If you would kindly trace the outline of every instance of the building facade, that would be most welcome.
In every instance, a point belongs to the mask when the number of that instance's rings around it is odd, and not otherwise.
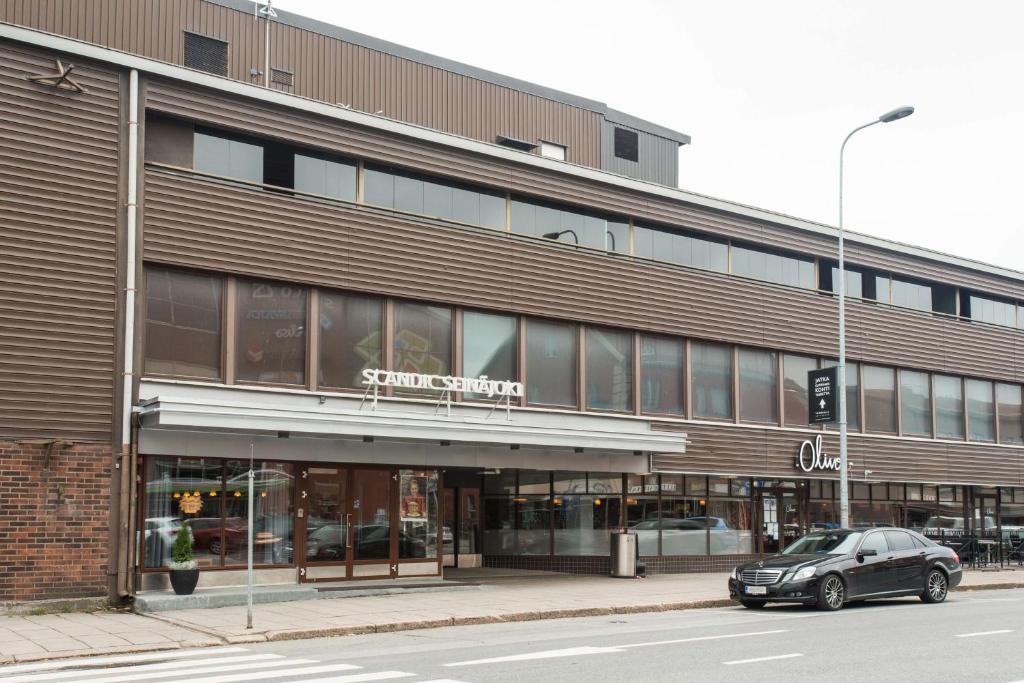
[[[650,572],[719,570],[776,549],[807,529],[836,525],[838,432],[808,425],[807,370],[835,364],[835,231],[827,226],[682,191],[641,132],[680,145],[686,137],[597,105],[575,106],[570,96],[379,43],[377,54],[419,74],[372,81],[406,107],[385,107],[337,94],[360,78],[350,57],[306,60],[307,49],[365,51],[367,39],[285,15],[273,32],[271,69],[293,65],[291,85],[253,75],[266,22],[227,3],[190,0],[166,17],[139,3],[0,3],[0,100],[5,108],[0,164],[5,183],[0,220],[0,553],[2,598],[18,600],[109,593],[122,596],[165,587],[170,547],[184,520],[190,521],[203,585],[240,583],[247,557],[249,462],[253,462],[255,553],[261,583],[437,575],[447,566],[488,566],[607,573],[609,534],[634,529]],[[848,349],[852,519],[858,524],[905,525],[931,533],[1016,534],[1023,520],[1024,274],[857,234],[848,238]],[[452,104],[430,69],[478,82],[466,111],[492,111],[501,125],[422,118],[427,99]],[[537,99],[550,128],[540,132],[507,97]],[[229,43],[226,54],[189,36],[212,36]],[[488,88],[510,91],[491,101]]]

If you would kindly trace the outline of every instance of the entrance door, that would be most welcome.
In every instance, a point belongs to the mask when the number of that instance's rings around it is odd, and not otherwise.
[[[998,522],[998,509],[996,495],[974,495],[974,517],[973,524],[974,532],[978,539],[978,545],[979,559],[986,564],[1000,561],[1000,550]]]
[[[805,528],[798,490],[771,489],[760,489],[754,502],[761,521],[760,545],[761,553],[770,555],[777,553],[805,533]]]

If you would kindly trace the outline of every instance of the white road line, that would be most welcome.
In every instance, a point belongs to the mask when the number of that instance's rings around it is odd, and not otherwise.
[[[234,683],[283,677],[280,669],[275,671],[253,672],[245,672],[227,675],[192,678],[187,679],[188,683]],[[313,674],[332,673],[363,668],[358,666],[349,664],[332,664],[291,669],[286,672],[287,677],[305,677]],[[336,680],[377,680],[372,678],[361,679],[357,677],[341,677]],[[398,676],[388,676],[385,678],[392,678]],[[397,672],[384,672],[388,673],[399,673]]]
[[[1013,631],[1005,628],[1004,630],[997,630],[991,631],[970,633],[964,634],[958,634],[953,637],[964,638],[992,635],[1010,633]]]
[[[582,646],[578,647],[544,651],[484,659],[447,663],[443,666],[449,667],[508,662],[567,657],[622,652],[618,647],[602,647]]]
[[[194,667],[191,663],[180,667],[154,671],[137,672],[136,667],[126,667],[111,669],[102,669],[73,672],[80,677],[61,681],[61,683],[122,683],[130,681],[143,681],[172,678],[176,680],[185,680],[192,676],[220,673],[287,667],[295,665],[318,664],[318,660],[299,659],[293,660],[283,658],[277,660],[256,662],[245,664],[234,664]],[[111,672],[128,672],[111,676]],[[37,679],[29,679],[34,683]],[[8,682],[0,679],[4,683]]]
[[[621,649],[683,643],[736,638],[758,636],[785,633],[789,630],[781,629],[767,631],[707,636],[696,637],[661,641],[656,641],[641,643],[634,643],[614,646]]]
[[[383,672],[338,676],[326,678],[310,679],[303,679],[301,683],[358,683],[382,680],[413,677],[417,674],[395,671],[383,671]]]
[[[156,672],[167,669],[178,670],[225,664],[239,664],[249,662],[255,663],[260,661],[285,659],[285,655],[273,654],[253,654],[215,658],[202,658],[190,660],[186,662],[176,661],[118,667],[93,667],[91,660],[80,661],[80,669],[22,674],[8,677],[0,677],[0,683],[25,683],[39,681],[49,681],[86,676],[92,674],[108,674],[120,671],[125,672]],[[0,675],[7,673],[0,669]],[[310,659],[308,663],[317,663]]]
[[[779,655],[756,658],[728,661],[722,663],[727,666],[761,662],[794,658],[803,656],[803,653],[791,653],[789,654]]]
[[[195,656],[204,656],[247,652],[246,648],[236,647],[216,647],[210,648],[157,651],[149,653],[88,657],[83,657],[9,666],[0,666],[0,673],[6,674],[63,669],[85,664],[90,665],[99,665],[129,663],[170,659],[177,659]]]

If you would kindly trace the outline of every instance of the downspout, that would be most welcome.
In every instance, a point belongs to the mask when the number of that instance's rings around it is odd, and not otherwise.
[[[133,569],[128,552],[131,526],[130,504],[134,489],[133,466],[132,430],[134,382],[134,348],[136,305],[137,194],[138,174],[139,126],[138,113],[139,91],[138,71],[134,69],[130,71],[129,90],[127,173],[125,291],[123,354],[123,376],[121,418],[121,442],[119,468],[120,472],[120,489],[118,498],[119,514],[119,535],[117,549],[117,597],[130,595],[129,577]]]

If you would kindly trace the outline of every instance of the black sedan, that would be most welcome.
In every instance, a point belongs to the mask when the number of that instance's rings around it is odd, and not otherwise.
[[[823,610],[838,610],[847,602],[870,599],[917,595],[926,603],[944,602],[949,590],[961,583],[962,573],[959,557],[952,549],[937,544],[915,532],[903,529],[886,528],[863,530],[844,529],[816,531],[800,538],[778,554],[735,568],[729,580],[730,597],[748,608],[760,608],[769,602],[790,602],[814,605]]]

